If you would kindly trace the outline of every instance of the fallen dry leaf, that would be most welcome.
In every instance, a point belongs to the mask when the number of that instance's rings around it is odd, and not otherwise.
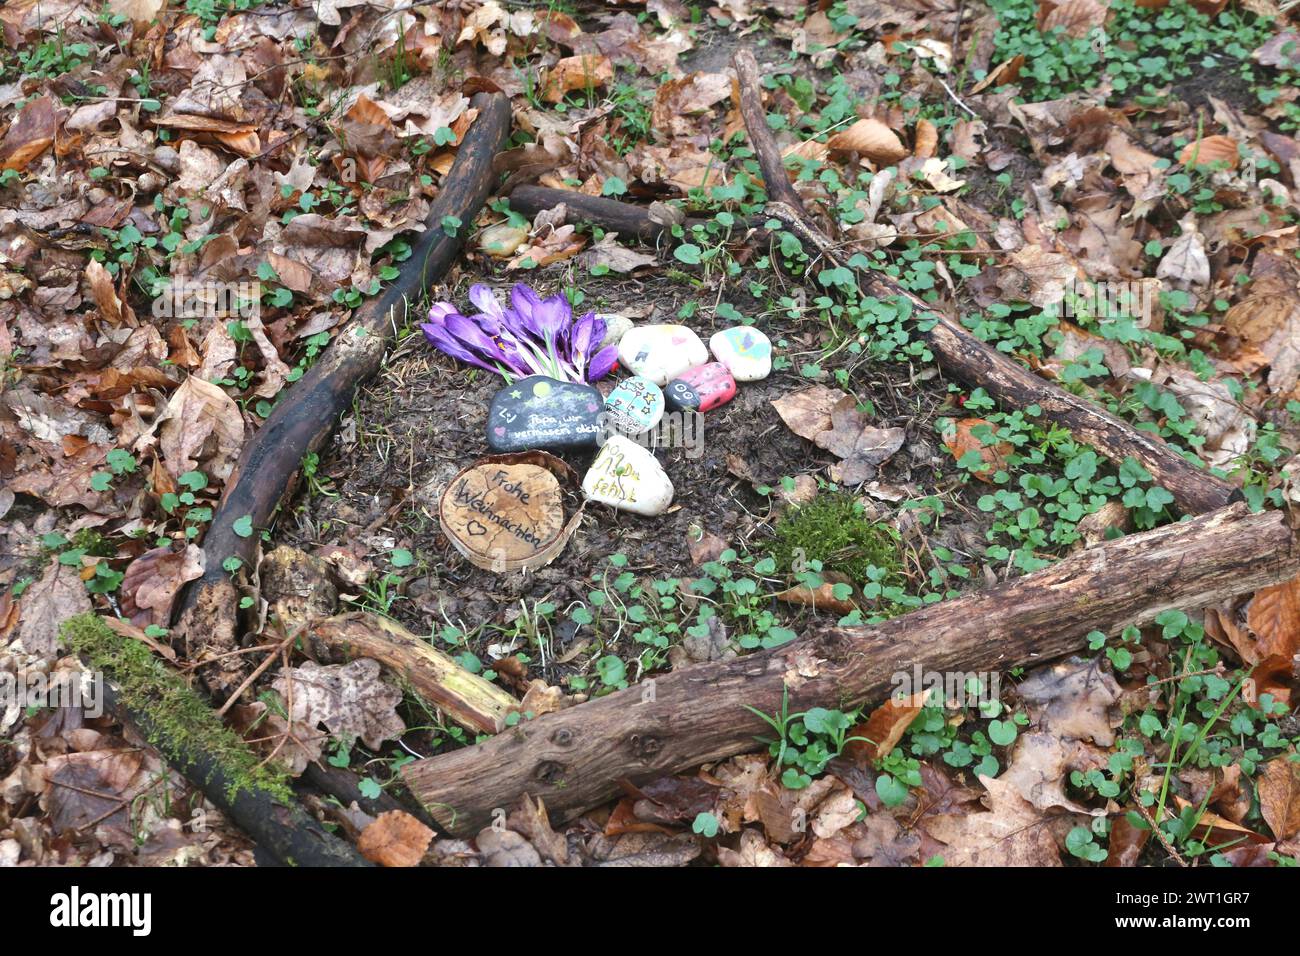
[[[865,737],[866,741],[854,741],[844,746],[844,755],[859,762],[879,761],[892,752],[908,728],[924,708],[928,692],[923,690],[911,695],[893,696],[872,711],[865,722],[859,723],[851,729],[849,737]]]
[[[191,374],[173,394],[164,411],[155,424],[160,425],[159,446],[166,464],[174,478],[201,467],[212,478],[225,481],[232,473],[244,440],[244,422],[238,406],[220,387]]]
[[[879,466],[901,448],[906,436],[905,430],[897,427],[881,428],[871,425],[869,416],[858,409],[856,399],[846,395],[831,410],[831,428],[815,436],[814,443],[840,457],[843,461],[829,470],[834,481],[855,485],[875,478]]]
[[[1052,819],[1024,799],[1010,782],[982,775],[978,778],[987,790],[988,811],[927,817],[921,826],[935,839],[948,845],[941,854],[946,866],[1061,866],[1060,854],[1049,824]]]
[[[827,143],[831,150],[855,152],[881,165],[898,163],[910,154],[894,131],[878,119],[866,118],[857,121],[847,128],[831,136]]]
[[[81,567],[64,565],[55,560],[47,568],[41,578],[30,586],[21,598],[17,636],[23,647],[28,653],[51,660],[58,654],[60,625],[69,617],[92,610],[92,606],[79,572]]]
[[[810,441],[815,441],[818,435],[832,427],[831,412],[844,396],[842,392],[820,385],[816,385],[783,396],[770,402],[787,426],[796,434]]]
[[[1204,166],[1217,165],[1227,169],[1235,169],[1239,163],[1238,143],[1232,137],[1223,135],[1213,135],[1196,140],[1186,146],[1179,155],[1179,162],[1187,166]]]
[[[434,837],[434,832],[414,817],[403,811],[395,810],[382,813],[360,833],[357,842],[358,851],[367,859],[384,867],[413,867],[419,865]]]
[[[1261,812],[1277,840],[1288,840],[1300,834],[1300,762],[1294,751],[1274,758],[1263,765],[1257,783]]]
[[[292,724],[310,728],[323,724],[334,737],[360,739],[371,749],[378,749],[386,740],[395,739],[405,733],[407,727],[394,710],[403,698],[403,692],[380,679],[381,667],[378,661],[359,659],[342,665],[322,666],[306,660],[300,667],[284,669],[272,685],[286,703],[293,700],[289,711]]]
[[[943,442],[955,459],[972,472],[977,479],[992,484],[996,473],[1007,469],[1007,456],[1014,451],[1010,443],[996,439],[996,427],[989,421],[979,418],[968,418],[953,422],[941,432]]]

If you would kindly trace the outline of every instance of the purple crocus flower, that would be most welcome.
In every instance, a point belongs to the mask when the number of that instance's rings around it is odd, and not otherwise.
[[[617,361],[618,350],[616,345],[612,345],[598,351],[592,358],[588,366],[586,376],[587,382],[595,382],[606,376],[612,369]]]
[[[430,308],[429,321],[421,326],[428,341],[443,352],[468,363],[510,378],[538,374],[575,382],[596,381],[608,373],[616,362],[616,348],[599,349],[607,330],[606,322],[589,312],[575,321],[569,303],[562,294],[543,299],[527,285],[517,284],[510,292],[510,307],[504,307],[489,287],[477,283],[469,291],[470,302],[480,310],[468,317],[450,303],[436,303]]]

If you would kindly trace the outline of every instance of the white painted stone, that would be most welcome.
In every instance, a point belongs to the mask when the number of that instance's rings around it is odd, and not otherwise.
[[[619,344],[618,356],[620,364],[630,373],[648,378],[662,388],[668,381],[697,366],[705,364],[709,361],[708,350],[693,330],[681,325],[643,325],[634,327],[625,334]]]
[[[660,515],[670,506],[674,493],[673,485],[653,454],[630,438],[615,434],[607,439],[583,480],[582,487],[587,498],[614,508],[648,516]]]
[[[727,368],[738,382],[752,382],[762,380],[770,374],[772,366],[772,348],[770,340],[763,332],[751,326],[736,326],[718,331],[710,338],[709,346],[715,358]]]
[[[618,383],[605,400],[604,409],[612,425],[619,431],[632,435],[638,435],[653,429],[662,419],[665,409],[665,396],[659,386],[649,379],[642,376],[632,376]]]
[[[618,345],[624,335],[635,326],[632,320],[619,314],[597,313],[597,318],[606,321],[606,332],[599,348],[604,348],[614,345]]]

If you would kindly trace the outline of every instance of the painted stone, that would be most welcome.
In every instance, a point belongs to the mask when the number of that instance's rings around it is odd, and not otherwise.
[[[478,239],[480,249],[491,256],[499,258],[509,258],[527,238],[529,230],[524,227],[516,227],[504,222],[489,227],[483,230]]]
[[[772,348],[770,340],[763,332],[750,326],[736,326],[719,331],[710,338],[709,346],[715,358],[727,367],[737,382],[750,382],[762,380],[770,374],[772,366]]]
[[[615,434],[607,439],[583,480],[582,487],[587,498],[614,508],[648,516],[662,514],[671,503],[674,493],[672,483],[653,454],[628,437]]]
[[[735,395],[737,389],[735,379],[725,365],[719,362],[714,362],[688,370],[669,382],[665,390],[666,406],[674,411],[694,411],[705,412],[729,402]]]
[[[487,422],[487,444],[494,452],[511,452],[531,449],[558,450],[594,447],[598,440],[603,399],[599,391],[590,385],[562,381],[543,376],[529,376],[502,387],[492,399]]]
[[[562,492],[556,476],[546,469],[534,464],[484,463],[468,469],[455,478],[444,494],[439,510],[443,528],[458,550],[479,567],[503,567],[527,562],[542,553],[560,534],[564,524]]]
[[[623,336],[618,347],[618,361],[629,373],[646,377],[661,387],[687,370],[708,363],[708,349],[693,331],[682,325],[644,325],[634,327]]]
[[[600,344],[600,348],[605,348],[614,345],[618,345],[626,333],[634,327],[632,320],[620,314],[598,313],[597,318],[606,321],[606,333]]]
[[[660,387],[646,377],[633,376],[618,383],[605,399],[605,409],[610,424],[614,429],[632,435],[638,435],[653,429],[662,418],[665,408],[664,394]]]

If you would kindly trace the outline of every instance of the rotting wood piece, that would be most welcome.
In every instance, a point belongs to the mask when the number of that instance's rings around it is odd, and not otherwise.
[[[457,257],[467,231],[498,179],[491,162],[504,145],[512,123],[509,100],[502,94],[479,93],[470,102],[479,113],[463,139],[445,182],[432,202],[425,230],[413,244],[413,254],[397,280],[378,298],[361,307],[308,372],[296,384],[245,446],[203,541],[205,574],[185,588],[176,606],[177,633],[186,641],[186,658],[227,655],[198,671],[210,691],[228,693],[238,686],[247,665],[245,656],[228,653],[238,648],[238,588],[222,564],[232,555],[250,566],[258,538],[235,533],[235,522],[249,516],[255,528],[265,527],[296,476],[305,455],[324,446],[340,415],[350,407],[356,388],[379,370],[388,342],[405,321],[406,311],[431,283],[445,275]],[[445,234],[440,223],[450,215],[467,225],[454,236]]]
[[[1031,665],[1084,649],[1090,631],[1114,634],[1126,626],[1147,624],[1165,609],[1206,606],[1294,577],[1300,568],[1300,550],[1282,512],[1251,513],[1240,503],[1204,516],[1100,544],[1012,582],[923,608],[873,627],[822,629],[779,649],[717,663],[700,664],[655,677],[652,695],[641,685],[519,724],[479,745],[411,763],[401,771],[411,791],[440,823],[457,835],[471,835],[488,822],[495,808],[509,808],[523,792],[541,798],[559,819],[569,818],[617,794],[620,779],[642,782],[753,749],[772,729],[746,707],[770,714],[779,711],[787,688],[791,713],[817,706],[842,707],[885,698],[897,674],[911,674],[915,665],[927,673],[990,672]]]
[[[315,622],[308,628],[311,646],[322,650],[331,660],[372,659],[405,682],[426,701],[440,709],[457,724],[479,733],[495,733],[502,727],[508,714],[518,709],[520,703],[502,688],[460,666],[451,658],[393,621],[365,612],[351,612]]]

